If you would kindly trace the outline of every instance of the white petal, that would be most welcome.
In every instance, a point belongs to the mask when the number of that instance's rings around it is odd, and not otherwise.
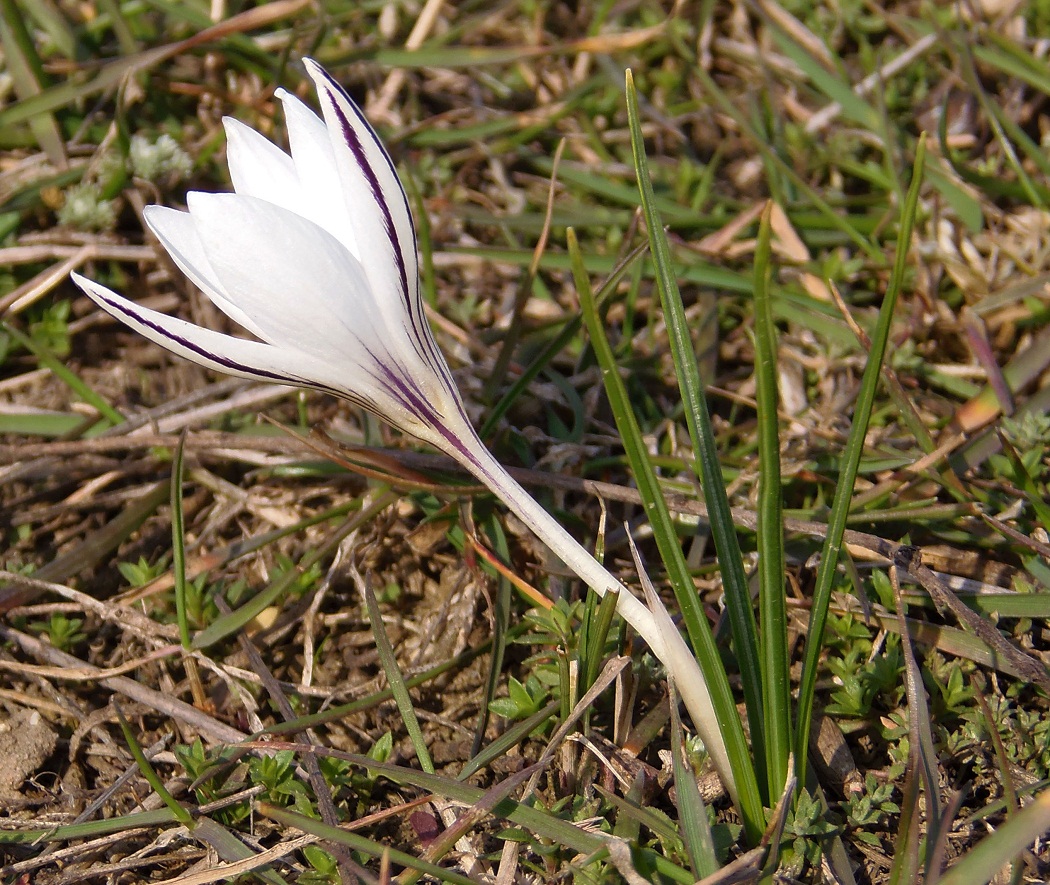
[[[74,272],[71,277],[78,287],[106,312],[150,340],[178,355],[207,368],[240,377],[327,389],[327,379],[322,366],[309,358],[266,344],[227,336],[141,306]],[[339,392],[333,385],[332,392]]]
[[[306,210],[299,180],[291,157],[259,133],[233,118],[225,117],[223,121],[227,136],[227,159],[235,191],[240,194],[260,198],[301,214]]]
[[[368,364],[386,352],[387,340],[374,325],[372,297],[360,263],[329,233],[311,221],[265,201],[240,195],[191,193],[189,197],[190,210],[210,264],[227,295],[247,317],[260,337],[283,348],[298,349],[352,370],[355,364]]]
[[[440,412],[407,382],[384,373],[384,365],[348,366],[333,364],[308,352],[231,337],[141,306],[74,272],[70,277],[97,305],[116,319],[160,346],[203,367],[234,376],[312,388],[349,400],[421,439],[446,448],[449,430],[440,426]]]
[[[418,289],[418,272],[414,233],[408,201],[390,157],[360,110],[336,82],[312,59],[304,59],[306,67],[316,85],[331,142],[337,157],[345,202],[352,215],[355,233],[366,271],[376,296],[377,306],[390,321],[401,324],[406,311],[416,319],[423,314]]]
[[[341,191],[339,168],[327,129],[321,119],[299,99],[284,90],[278,90],[276,94],[283,103],[292,159],[304,202],[302,211],[289,207],[321,226],[337,239],[360,260],[361,256],[346,202]]]
[[[147,206],[144,211],[145,220],[178,267],[228,316],[258,337],[264,337],[251,318],[229,299],[209,262],[192,216],[188,213],[160,206]]]

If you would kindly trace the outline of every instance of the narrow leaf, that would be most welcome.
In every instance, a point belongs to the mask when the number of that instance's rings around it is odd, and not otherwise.
[[[771,223],[772,204],[768,204],[761,218],[755,261],[755,366],[759,460],[759,492],[757,537],[759,581],[759,608],[761,620],[761,667],[769,796],[780,795],[788,778],[788,761],[791,750],[791,690],[788,655],[781,475],[778,418],[777,349],[770,297]]]
[[[428,773],[433,773],[435,769],[427,748],[425,739],[413,706],[411,697],[384,626],[377,599],[369,581],[362,577],[356,568],[351,568],[351,574],[365,602],[377,649],[387,680],[422,769]]]
[[[842,547],[842,540],[883,361],[885,357],[894,309],[903,285],[926,155],[925,136],[921,136],[918,144],[912,178],[901,212],[894,266],[872,339],[870,353],[862,378],[835,494],[813,594],[812,608],[806,638],[802,676],[799,690],[795,737],[796,763],[799,769],[799,781],[804,782],[817,673],[835,573]]]
[[[762,803],[750,754],[724,667],[707,620],[698,609],[695,587],[661,488],[652,465],[626,389],[597,311],[574,231],[568,230],[568,243],[574,266],[574,275],[583,315],[602,373],[607,395],[665,567],[674,590],[716,712],[717,722],[693,722],[706,741],[719,740],[724,744],[731,772],[720,772],[724,778],[734,782],[750,838],[759,838],[763,824]]]

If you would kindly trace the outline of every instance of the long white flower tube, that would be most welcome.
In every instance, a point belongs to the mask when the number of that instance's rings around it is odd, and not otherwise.
[[[143,307],[80,275],[72,275],[78,286],[105,311],[159,345],[202,366],[232,375],[317,389],[351,401],[455,458],[506,503],[582,580],[600,594],[618,591],[617,609],[667,667],[730,793],[735,797],[735,786],[707,688],[695,659],[678,631],[659,626],[651,611],[605,569],[510,476],[481,443],[469,421],[450,372],[425,319],[419,287],[415,236],[409,204],[391,159],[358,107],[319,65],[308,58],[305,65],[317,89],[323,120],[287,91],[277,91],[286,115],[290,154],[236,120],[225,119],[229,164],[235,194],[189,193],[187,213],[153,205],[146,210],[146,221],[180,269],[225,313],[259,340],[231,337]]]

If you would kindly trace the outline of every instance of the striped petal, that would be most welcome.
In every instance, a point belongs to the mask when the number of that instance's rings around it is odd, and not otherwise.
[[[422,314],[418,285],[418,271],[414,230],[408,200],[389,155],[361,111],[332,77],[312,59],[305,59],[306,67],[317,88],[329,136],[337,160],[345,203],[352,217],[360,254],[366,257],[365,269],[375,294],[376,306],[382,313],[390,328],[403,327],[406,309],[416,322]]]
[[[231,337],[138,305],[103,286],[76,273],[71,273],[74,283],[103,310],[141,335],[174,353],[208,369],[249,379],[320,388],[341,395],[346,395],[321,362],[294,351],[286,351],[268,344]]]

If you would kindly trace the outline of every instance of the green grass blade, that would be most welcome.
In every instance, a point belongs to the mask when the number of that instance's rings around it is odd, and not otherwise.
[[[1044,209],[1046,205],[1046,191],[1029,176],[1021,159],[1017,154],[1009,130],[1008,115],[1003,112],[997,101],[986,93],[971,56],[964,52],[961,57],[965,63],[964,74],[972,91],[984,110],[988,123],[1000,144],[1003,158],[1008,166],[1014,172],[1017,184],[1033,206]],[[1015,137],[1018,132],[1024,132],[1017,125],[1011,127]],[[1042,165],[1045,161],[1040,158]]]
[[[485,440],[495,429],[501,419],[522,394],[530,388],[534,380],[567,345],[574,339],[582,324],[582,319],[578,316],[571,316],[556,335],[530,363],[499,400],[494,407],[490,409],[479,434]],[[643,252],[641,246],[628,254],[624,260],[614,267],[608,278],[597,294],[596,300],[600,303],[615,290],[622,277],[631,268],[634,259]]]
[[[31,845],[82,839],[93,839],[137,828],[159,827],[180,822],[168,807],[143,812],[135,812],[111,818],[86,821],[81,823],[48,827],[37,829],[0,829],[0,845]]]
[[[392,693],[388,688],[347,703],[328,707],[319,712],[300,716],[287,722],[277,723],[268,726],[263,733],[270,735],[293,735],[305,729],[338,721],[347,717],[375,707],[392,699]],[[410,689],[430,682],[442,675],[451,672],[468,665],[491,648],[491,641],[487,641],[476,647],[469,648],[457,655],[406,679],[406,684]],[[511,628],[509,638],[514,638],[526,632],[526,626],[521,623]]]
[[[1013,815],[952,866],[944,875],[935,880],[937,885],[985,885],[1011,861],[1050,830],[1050,791],[1044,791],[1019,813]]]
[[[606,844],[606,837],[565,820],[532,802],[518,802],[508,796],[501,799],[489,810],[492,816],[510,821],[536,835],[565,846],[581,855],[590,855],[603,851]],[[410,786],[454,801],[466,806],[476,806],[485,801],[488,791],[461,781],[388,763],[379,763],[365,756],[316,747],[317,752],[323,752],[335,758],[344,759],[376,776],[381,776],[400,786]],[[633,854],[636,861],[642,861],[667,880],[689,885],[696,881],[691,873],[662,856],[645,847],[638,847]],[[511,777],[526,777],[527,771]],[[505,788],[504,783],[492,789]]]
[[[384,626],[377,599],[369,581],[360,575],[355,568],[352,572],[353,578],[364,598],[379,658],[395,701],[422,769],[428,773],[433,773],[435,769],[427,748],[425,739],[415,713],[411,697]]]
[[[116,711],[119,724],[130,752],[144,778],[180,823],[190,829],[195,825],[191,813],[178,802],[167,789],[163,781],[150,763],[134,735],[118,701],[114,699],[113,704]]]
[[[67,19],[57,4],[46,2],[28,2],[23,4],[25,15],[32,19],[53,45],[56,51],[68,59],[76,58],[79,50],[83,49],[78,38],[76,30]]]
[[[774,40],[790,59],[796,63],[811,83],[827,97],[841,106],[843,115],[859,124],[866,129],[877,130],[879,126],[879,117],[875,109],[858,95],[851,83],[830,73],[811,52],[798,43],[773,21],[767,18],[770,28],[770,33]]]
[[[172,464],[170,502],[172,514],[173,568],[173,578],[177,620],[181,643],[184,649],[191,650],[192,642],[187,611],[184,504],[183,497],[185,432],[184,431],[175,450]]]
[[[246,860],[255,856],[254,852],[225,827],[206,817],[195,819],[189,810],[180,804],[167,789],[163,781],[152,766],[134,735],[118,703],[114,700],[118,720],[130,752],[143,776],[165,804],[175,820],[187,828],[196,839],[212,847],[225,862]],[[256,871],[265,881],[280,885],[286,881],[269,868]]]
[[[439,881],[463,885],[475,885],[475,880],[453,870],[444,868],[385,845],[380,844],[355,833],[324,823],[317,819],[264,803],[260,803],[257,808],[259,814],[285,825],[319,837],[328,842],[377,858],[387,855],[393,862],[403,867],[433,876]]]
[[[726,746],[749,839],[760,837],[763,826],[764,814],[751,754],[747,744],[726,673],[709,625],[698,605],[696,590],[683,553],[676,530],[650,459],[635,415],[596,307],[574,232],[568,231],[569,250],[574,260],[574,274],[583,315],[601,370],[611,408],[669,579],[680,605],[689,636],[708,686],[718,719],[717,727]]]
[[[888,876],[889,885],[911,885],[920,879],[920,854],[924,848],[921,831],[922,815],[920,804],[920,780],[917,770],[916,758],[917,753],[914,747],[910,749],[900,804],[901,810],[900,822],[894,847],[894,854]]]
[[[13,83],[16,94],[23,99],[30,98],[39,94],[46,88],[47,84],[43,66],[27,28],[24,15],[13,0],[0,0],[0,43],[3,47],[5,66]],[[54,117],[49,112],[30,117],[27,121],[34,138],[47,155],[52,164],[63,170],[68,164],[62,133]]]
[[[124,417],[101,396],[92,389],[46,347],[8,323],[0,323],[0,328],[33,354],[41,366],[49,370],[87,404],[91,406],[104,418],[114,425],[118,425],[124,422]]]
[[[1045,95],[1050,95],[1050,67],[1035,55],[1019,45],[1009,37],[995,33],[994,28],[984,31],[989,43],[973,45],[973,57],[980,62],[1027,83]]]
[[[80,414],[34,409],[30,411],[16,412],[0,415],[0,434],[7,434],[23,436],[66,437],[75,434],[79,435],[96,423],[94,419],[86,418]],[[107,428],[111,425],[107,421],[103,427]]]
[[[500,736],[484,747],[465,764],[456,777],[460,780],[465,780],[497,759],[502,757],[513,747],[527,740],[531,734],[560,712],[560,701],[554,700],[536,713],[524,720],[510,724]]]
[[[795,756],[800,782],[804,782],[817,673],[835,572],[841,551],[843,534],[849,513],[850,503],[888,341],[893,312],[904,283],[910,241],[916,213],[925,160],[925,135],[918,142],[912,179],[901,212],[896,255],[892,273],[871,342],[871,349],[862,379],[835,493],[815,586],[805,649],[796,720]]]
[[[192,830],[193,837],[212,848],[225,863],[236,863],[240,861],[248,861],[256,857],[256,852],[242,841],[238,836],[210,818],[204,817],[197,820]],[[287,885],[287,881],[268,866],[259,866],[252,871],[255,876],[272,885]]]
[[[714,441],[714,435],[692,339],[661,217],[656,209],[643,139],[633,78],[628,70],[626,83],[628,112],[634,161],[660,298],[694,454],[696,472],[701,481],[710,516],[710,524],[721,569],[735,652],[738,659],[753,747],[765,747],[761,672],[757,632],[750,592]],[[764,757],[757,752],[754,757],[760,782],[766,782]]]
[[[707,811],[698,787],[696,775],[685,757],[685,744],[672,682],[671,687],[672,696],[671,713],[672,737],[671,742],[672,765],[682,837],[695,875],[700,879],[715,874],[720,868],[717,858],[711,829],[707,817]]]
[[[294,584],[300,573],[299,569],[290,569],[247,603],[226,615],[222,615],[197,634],[192,643],[194,649],[204,649],[239,630],[269,607]],[[306,558],[300,566],[304,569],[331,553],[346,535],[368,522],[389,505],[395,496],[389,492],[378,496],[373,503],[344,524]]]
[[[582,677],[579,688],[580,692],[586,692],[597,681],[600,666],[606,657],[605,649],[616,612],[616,593],[607,593],[594,608],[594,616],[583,636],[579,653],[582,658]],[[593,601],[593,594],[589,594],[589,601]]]
[[[755,258],[755,365],[759,470],[759,490],[757,544],[758,552],[761,665],[769,796],[781,794],[787,780],[791,746],[791,690],[787,641],[787,620],[785,590],[785,561],[783,532],[777,372],[777,344],[770,297],[771,261],[771,207],[770,203],[762,214]]]

